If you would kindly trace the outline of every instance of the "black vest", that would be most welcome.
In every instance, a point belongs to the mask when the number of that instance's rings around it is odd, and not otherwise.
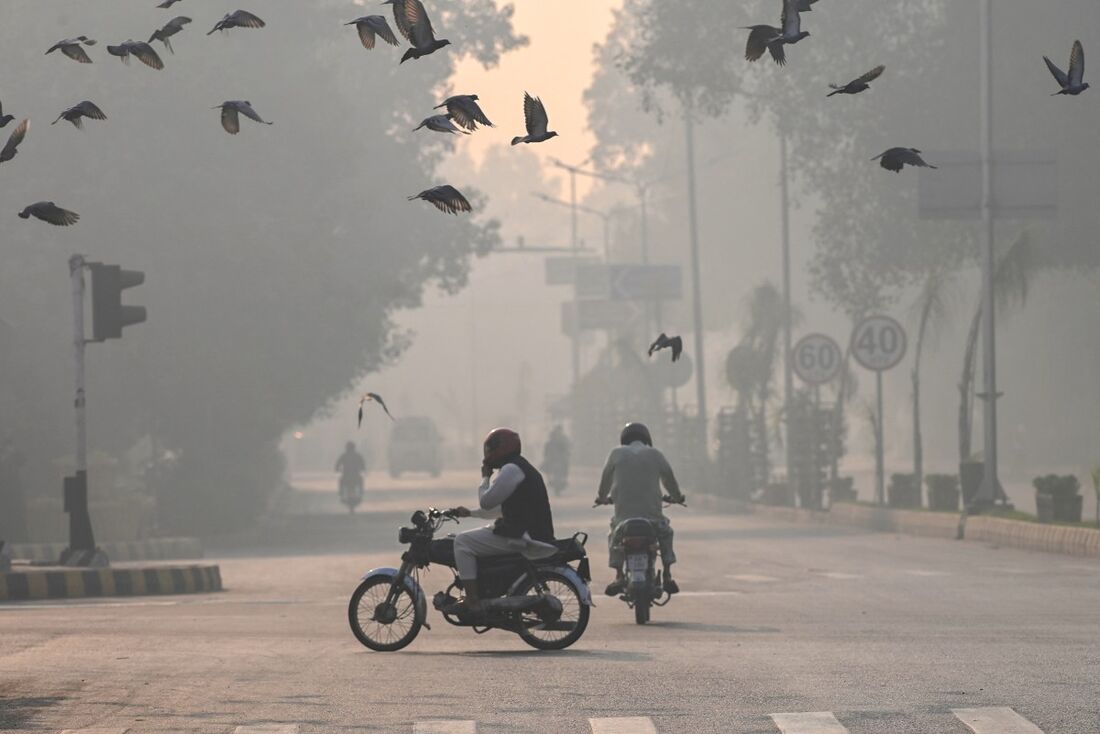
[[[514,464],[522,470],[525,477],[508,499],[501,504],[502,517],[495,522],[494,533],[507,537],[518,538],[526,531],[534,541],[551,542],[554,538],[553,520],[545,484],[542,475],[524,457],[518,456],[505,462]]]

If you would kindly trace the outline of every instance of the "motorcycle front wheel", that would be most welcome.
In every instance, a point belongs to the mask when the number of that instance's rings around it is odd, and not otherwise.
[[[569,578],[557,572],[549,571],[541,574],[549,593],[560,601],[562,606],[561,616],[555,622],[543,624],[537,614],[524,614],[522,618],[524,626],[519,635],[528,645],[541,650],[560,650],[572,646],[583,634],[590,618],[590,607],[583,602],[580,591]],[[528,581],[518,592],[523,595],[536,595],[537,591],[533,581]]]
[[[400,650],[412,642],[420,631],[423,622],[416,612],[416,599],[406,586],[401,587],[392,606],[386,603],[392,583],[390,578],[379,576],[363,581],[357,588],[350,599],[348,611],[349,622],[354,635],[365,646],[376,651],[387,652]]]

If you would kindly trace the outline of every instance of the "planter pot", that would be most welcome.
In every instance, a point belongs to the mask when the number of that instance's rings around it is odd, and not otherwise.
[[[893,474],[887,491],[888,497],[888,505],[893,508],[921,508],[921,495],[920,488],[916,485],[914,474]]]
[[[929,509],[934,511],[949,512],[958,511],[960,494],[958,479],[955,475],[931,474],[925,477],[925,481],[928,491],[928,501]]]
[[[1057,522],[1066,523],[1080,523],[1082,519],[1083,495],[1055,495],[1042,492],[1036,492],[1036,508],[1039,521],[1045,523]]]
[[[856,502],[858,498],[858,494],[854,487],[854,479],[851,477],[839,477],[831,483],[830,492],[830,502]]]
[[[968,461],[960,463],[960,480],[963,502],[964,506],[968,507],[972,505],[978,493],[983,475],[984,471],[984,462]]]
[[[774,483],[766,486],[762,498],[763,504],[771,506],[789,506],[793,507],[795,504],[795,498],[793,490],[785,483]]]

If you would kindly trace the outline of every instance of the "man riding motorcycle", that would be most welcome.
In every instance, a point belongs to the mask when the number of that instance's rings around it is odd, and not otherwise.
[[[336,460],[335,471],[340,472],[341,476],[339,484],[342,493],[346,488],[357,488],[362,491],[362,476],[366,469],[365,461],[362,455],[357,452],[354,442],[349,441],[346,444],[344,453]]]
[[[664,565],[663,582],[664,590],[671,595],[679,592],[678,584],[671,578],[671,566],[676,560],[673,548],[673,529],[662,508],[662,483],[673,502],[682,503],[684,498],[670,465],[662,453],[652,446],[652,438],[647,427],[640,423],[630,423],[622,430],[620,438],[621,445],[611,451],[603,471],[596,504],[614,504],[615,510],[609,536],[609,566],[616,570],[616,578],[604,591],[609,596],[617,596],[625,591],[626,581],[622,569],[624,560],[615,540],[616,529],[622,521],[631,518],[646,518],[653,522],[658,538],[660,553]]]
[[[481,609],[477,578],[477,558],[518,553],[535,560],[553,555],[558,549],[549,543],[554,540],[553,520],[543,476],[521,454],[520,436],[509,428],[498,428],[489,433],[484,442],[482,472],[483,481],[478,489],[479,505],[482,510],[500,509],[501,515],[494,524],[456,534],[454,542],[455,563],[466,596],[446,611],[457,614],[464,612],[476,613]],[[461,514],[470,514],[465,508],[458,508]]]

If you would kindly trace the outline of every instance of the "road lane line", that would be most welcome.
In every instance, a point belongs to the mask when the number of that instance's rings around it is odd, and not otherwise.
[[[657,730],[649,717],[627,717],[623,718],[589,718],[592,734],[657,734]]]
[[[300,724],[260,724],[256,725],[239,726],[235,728],[234,734],[299,734],[300,730]]]
[[[988,707],[982,708],[952,709],[952,713],[972,731],[976,734],[1043,734],[1042,730],[1009,707]]]
[[[831,712],[808,712],[804,713],[781,713],[771,714],[771,717],[782,734],[848,734],[848,730],[843,726],[839,722]]]
[[[414,722],[414,726],[413,730],[414,734],[476,734],[477,727],[475,721],[455,720],[438,720],[434,721],[424,721]]]

